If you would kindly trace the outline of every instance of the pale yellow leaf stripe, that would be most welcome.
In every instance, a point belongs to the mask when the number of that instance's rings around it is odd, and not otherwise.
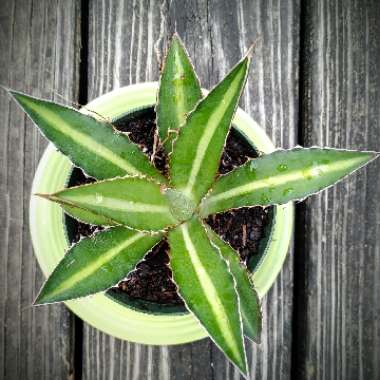
[[[94,200],[94,196],[86,195],[73,195],[72,198],[68,196],[59,199],[67,200],[68,202],[72,202],[77,204],[90,205],[96,205],[102,208],[119,211],[126,211],[140,213],[169,213],[170,211],[168,207],[164,205],[160,205],[152,204],[130,201],[122,199],[115,198],[105,197],[99,194],[95,194],[95,203]]]
[[[117,246],[114,247],[107,252],[103,254],[94,261],[89,263],[78,272],[75,273],[57,286],[54,291],[49,294],[49,298],[53,298],[62,293],[68,290],[84,279],[89,277],[103,265],[107,263],[120,253],[120,252],[128,247],[137,241],[145,236],[145,233],[140,232],[135,235],[131,237]]]
[[[183,190],[185,194],[191,197],[193,187],[194,187],[197,176],[201,167],[206,154],[207,149],[214,134],[217,128],[224,117],[224,113],[227,108],[231,105],[233,99],[233,95],[240,86],[240,80],[235,80],[225,93],[224,99],[220,100],[218,107],[213,111],[211,116],[208,120],[206,125],[202,136],[197,147],[196,154],[194,159],[192,165],[191,171],[185,189]]]
[[[224,339],[231,344],[231,348],[233,351],[236,358],[240,357],[239,342],[237,342],[234,336],[231,332],[232,330],[230,326],[229,318],[222,301],[219,296],[216,288],[209,275],[206,271],[198,255],[190,237],[188,228],[186,224],[182,224],[181,228],[186,248],[189,254],[190,259],[205,297],[213,313],[215,321],[217,322],[221,335],[223,335]]]
[[[359,161],[356,157],[342,162],[332,162],[327,165],[323,164],[315,165],[305,170],[300,170],[293,172],[277,174],[271,178],[264,178],[260,180],[256,180],[244,185],[239,186],[218,194],[212,195],[204,202],[208,205],[223,200],[241,196],[254,191],[272,187],[275,186],[280,186],[285,184],[291,186],[291,184],[300,180],[309,180],[314,179],[326,173],[331,173],[344,170],[351,167]]]
[[[113,151],[93,140],[90,135],[83,134],[75,129],[62,118],[59,115],[48,109],[44,109],[43,114],[41,111],[33,102],[28,102],[28,106],[40,115],[43,115],[45,119],[49,122],[50,126],[73,140],[78,144],[117,166],[130,174],[136,175],[139,174],[143,174],[131,164],[115,154]]]

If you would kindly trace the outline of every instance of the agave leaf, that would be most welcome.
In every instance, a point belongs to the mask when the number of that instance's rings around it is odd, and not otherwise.
[[[209,228],[207,228],[207,231],[212,243],[216,245],[227,262],[231,273],[235,279],[237,292],[239,297],[241,312],[243,323],[244,335],[256,343],[260,343],[260,336],[262,328],[262,316],[260,302],[258,296],[250,279],[247,270],[240,261],[238,253],[228,244],[223,241],[218,235]]]
[[[170,205],[168,199],[161,192],[160,185],[144,178],[134,177],[123,177],[66,189],[50,195],[36,194],[61,204],[78,207],[108,218],[120,224],[140,230],[146,230],[155,231],[163,229],[178,222],[173,216],[170,210]]]
[[[209,189],[217,172],[221,155],[234,113],[237,107],[239,99],[245,83],[250,60],[247,56],[235,66],[225,78],[202,100],[198,104],[194,111],[190,113],[185,123],[181,128],[177,139],[174,143],[173,150],[170,161],[170,170],[171,184],[180,191],[197,203]]]
[[[37,298],[35,304],[53,303],[85,296],[105,290],[114,285],[128,274],[144,256],[161,238],[160,234],[151,235],[146,233],[131,230],[119,226],[98,233],[79,242],[70,249],[47,280]]]
[[[115,132],[112,127],[89,116],[67,107],[52,102],[39,99],[14,91],[9,91],[41,131],[61,152],[68,156],[75,165],[80,167],[89,175],[99,179],[105,179],[128,174],[133,175],[145,175],[163,183],[167,181],[150,162],[147,156],[123,134]]]
[[[176,136],[176,132],[185,121],[187,115],[195,106],[202,97],[201,87],[185,48],[178,35],[174,34],[165,61],[160,81],[157,106],[156,108],[158,132],[161,139],[164,143],[164,147],[167,153],[172,152],[172,144],[173,140]]]
[[[245,206],[283,204],[293,200],[298,200],[332,185],[339,180],[376,158],[377,153],[371,152],[364,152],[322,148],[296,148],[289,150],[279,150],[249,161],[240,167],[218,179],[210,192],[202,203],[200,213],[204,217],[210,214],[224,211],[233,208],[237,208]]]
[[[66,204],[61,204],[61,206],[66,213],[75,219],[83,223],[100,226],[114,226],[120,224],[108,218],[90,211],[75,206],[71,206]]]
[[[239,310],[239,302],[232,276],[225,261],[221,256],[217,248],[211,244],[204,227],[198,219],[194,218],[170,231],[168,237],[170,248],[170,263],[174,280],[178,287],[178,291],[185,302],[189,310],[195,315],[214,341],[232,362],[241,370],[243,374],[247,375],[247,366],[244,345],[241,318]]]

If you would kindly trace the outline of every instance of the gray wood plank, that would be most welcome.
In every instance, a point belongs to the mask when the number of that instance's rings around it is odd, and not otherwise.
[[[72,318],[63,305],[34,308],[30,307],[43,281],[43,277],[33,256],[29,232],[28,211],[31,183],[40,157],[46,145],[45,141],[15,103],[11,102],[4,90],[0,91],[0,108],[1,196],[0,217],[2,221],[0,228],[1,243],[0,250],[0,378],[12,380],[21,379],[69,379],[73,373],[73,357]],[[56,93],[60,94],[67,99],[76,99],[78,82],[78,32],[79,2],[74,0],[45,1],[17,0],[2,0],[0,10],[0,84],[38,96],[60,100]]]
[[[210,87],[217,83],[233,64],[237,62],[250,44],[261,35],[262,41],[257,50],[247,88],[241,104],[267,131],[277,145],[292,146],[296,143],[298,115],[298,99],[297,94],[299,10],[298,1],[194,1],[128,1],[99,0],[90,2],[89,29],[89,100],[119,86],[158,79],[157,55],[161,57],[171,33],[176,29],[186,43],[204,87]],[[191,344],[173,347],[151,347],[123,342],[103,334],[86,325],[84,329],[84,350],[83,379],[205,379],[240,378],[208,339]],[[289,257],[283,271],[264,302],[265,325],[261,346],[249,345],[249,352],[252,378],[271,379],[286,379],[290,377],[292,304],[292,258]]]
[[[301,379],[380,379],[380,331],[378,319],[380,312],[380,206],[380,164],[379,160],[338,185],[307,201],[301,223],[306,229],[303,246],[299,253],[304,255],[304,260],[297,262],[297,274],[302,276],[297,283],[300,298],[297,304],[297,330],[296,345],[299,349],[295,361],[295,374]],[[380,51],[380,3],[376,1],[307,1],[303,36],[305,40],[303,110],[303,132],[306,145],[324,145],[343,148],[380,150],[380,73],[379,69]]]

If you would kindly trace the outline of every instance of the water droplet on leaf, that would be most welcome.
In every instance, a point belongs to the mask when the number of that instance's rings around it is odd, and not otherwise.
[[[277,167],[277,171],[282,172],[286,171],[287,169],[288,171],[288,167],[287,165],[282,163],[283,164],[279,164]]]
[[[292,187],[288,188],[287,188],[283,190],[283,196],[286,196],[291,194],[294,190],[294,188],[290,188]]]
[[[250,160],[249,169],[252,171],[256,170],[258,167],[258,163],[254,160],[252,160],[251,162]]]
[[[101,268],[101,270],[107,273],[111,273],[113,272],[113,268],[112,265],[108,264],[104,264]]]
[[[72,259],[71,261],[67,263],[66,268],[70,267],[75,261],[75,259]]]
[[[311,173],[312,176],[315,177],[320,176],[324,174],[323,167],[320,162],[314,161],[312,163],[312,168],[310,169]]]

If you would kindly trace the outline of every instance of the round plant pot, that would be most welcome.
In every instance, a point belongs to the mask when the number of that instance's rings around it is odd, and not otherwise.
[[[117,299],[104,293],[100,293],[85,298],[64,302],[74,313],[87,323],[115,337],[138,343],[164,345],[185,343],[201,339],[207,336],[206,332],[193,316],[184,310],[177,310],[172,308],[155,310],[142,310],[138,305]],[[70,244],[67,235],[64,212],[58,205],[41,198],[32,195],[30,203],[30,228],[35,255],[45,276],[49,275],[63,257]],[[262,252],[259,260],[252,269],[252,277],[260,297],[264,296],[275,280],[285,260],[292,232],[293,218],[293,205],[290,203],[282,206],[274,206],[270,225],[261,248]],[[90,110],[113,121],[136,110],[151,107],[156,103],[157,82],[129,86],[113,91],[94,100],[81,110],[85,114]],[[42,156],[33,182],[32,193],[52,193],[65,187],[70,179],[73,167],[70,161],[50,144]],[[274,146],[263,130],[243,110],[238,109],[233,120],[234,127],[259,151],[268,153],[274,150]]]

